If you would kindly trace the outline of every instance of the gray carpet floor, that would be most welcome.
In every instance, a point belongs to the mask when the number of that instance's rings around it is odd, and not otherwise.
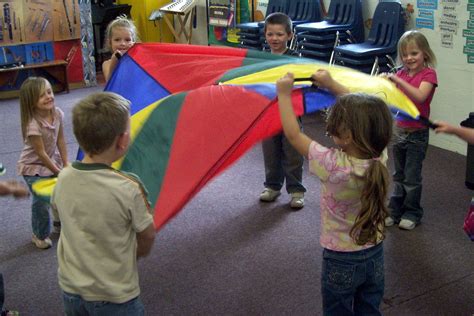
[[[289,209],[289,195],[283,193],[275,203],[264,204],[258,201],[264,176],[261,148],[257,145],[234,165],[207,185],[177,216],[158,233],[151,255],[139,261],[139,268],[142,297],[148,315],[321,315],[320,277],[322,249],[319,244],[319,184],[316,178],[308,174],[305,164],[304,183],[308,189],[305,208],[296,212]],[[425,210],[422,224],[412,231],[403,231],[395,227],[389,227],[385,244],[386,289],[382,308],[384,315],[474,315],[474,245],[463,232],[462,225],[472,192],[464,187],[465,157],[430,146],[424,166],[424,192],[422,200]],[[6,290],[6,308],[20,311],[20,315],[62,315],[61,293],[57,281],[56,236],[52,250],[37,250],[31,242],[30,201],[1,198],[0,216],[1,220],[0,271],[4,274]],[[0,101],[0,159],[8,169],[3,179],[16,178],[15,165],[22,149],[18,100]],[[80,98],[103,87],[72,90],[70,94],[57,94],[55,103],[66,112],[66,135],[70,160],[75,157],[77,146],[71,131],[70,115],[72,107]],[[324,137],[323,121],[318,114],[303,118],[305,129],[308,134],[329,145],[329,139]]]

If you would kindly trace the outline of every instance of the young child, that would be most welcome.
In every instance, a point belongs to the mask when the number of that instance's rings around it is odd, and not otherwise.
[[[383,254],[384,220],[387,215],[386,198],[389,180],[389,175],[385,164],[387,160],[386,149],[392,136],[392,116],[387,106],[380,98],[363,94],[348,94],[341,96],[330,110],[327,119],[327,132],[340,149],[328,148],[311,139],[301,132],[292,107],[291,94],[294,82],[293,75],[289,73],[277,82],[279,108],[284,132],[288,140],[298,151],[309,159],[309,171],[320,178],[322,184],[321,197],[321,232],[320,241],[323,248],[322,285],[323,315],[381,315],[379,307],[384,291],[384,263]],[[345,91],[326,73],[318,73],[312,76],[319,87],[326,88],[338,96]]]
[[[427,127],[418,121],[398,121],[397,125],[399,129],[399,140],[394,144],[393,149],[394,166],[395,170],[393,175],[394,191],[390,199],[389,206],[391,213],[385,222],[385,226],[391,226],[398,222],[399,229],[412,230],[419,224],[423,215],[423,209],[421,205],[422,183],[422,165],[428,147],[429,137],[429,131]],[[417,30],[404,32],[398,43],[398,56],[404,67],[395,74],[385,75],[391,80],[410,98],[417,107],[422,117],[429,118],[430,112],[430,104],[437,86],[437,75],[433,68],[436,63],[436,59],[425,36]]]
[[[126,153],[130,140],[130,130],[129,101],[116,94],[108,92],[101,92],[90,95],[78,103],[73,109],[73,132],[85,155],[83,162],[75,161],[61,172],[51,198],[52,206],[57,210],[62,223],[62,229],[57,247],[59,285],[63,291],[63,300],[66,315],[144,315],[144,308],[139,298],[140,291],[138,279],[137,258],[148,255],[154,242],[155,233],[150,205],[147,199],[147,193],[137,176],[113,169],[110,165]]]
[[[303,165],[304,158],[294,149],[282,133],[262,141],[262,148],[264,157],[265,173],[265,180],[264,184],[265,188],[260,195],[260,200],[266,202],[273,202],[281,194],[280,191],[285,181],[286,183],[286,190],[291,196],[290,206],[294,209],[300,209],[304,207],[304,193],[306,190],[302,183]],[[268,15],[265,21],[264,32],[266,40],[269,46],[272,54],[287,55],[295,55],[294,51],[287,47],[287,43],[293,37],[292,28],[292,21],[287,15],[278,12]],[[302,128],[301,120],[298,119],[300,128]]]
[[[51,85],[44,77],[29,77],[22,85],[20,89],[20,105],[22,134],[24,145],[17,167],[18,174],[23,176],[32,194],[32,228],[33,232],[32,241],[38,249],[46,249],[52,247],[52,242],[50,238],[50,225],[49,204],[37,196],[32,189],[32,184],[38,180],[55,176],[59,173],[63,166],[68,165],[67,148],[64,135],[63,119],[64,113],[54,104],[54,95]],[[60,225],[57,216],[53,210],[54,231],[59,233]]]
[[[110,59],[103,62],[102,69],[106,83],[110,78],[112,73],[117,65],[119,60],[138,40],[138,35],[135,23],[124,16],[120,16],[108,24],[106,29],[105,42],[112,54]]]

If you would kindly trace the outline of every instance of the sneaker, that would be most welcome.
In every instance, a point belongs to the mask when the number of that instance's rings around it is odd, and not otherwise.
[[[389,216],[385,218],[385,227],[389,227],[394,225],[395,223],[394,219],[390,216]]]
[[[38,249],[47,249],[51,247],[52,247],[52,242],[50,238],[48,237],[47,237],[43,240],[42,240],[38,238],[34,235],[33,234],[32,241]]]
[[[57,221],[54,221],[53,223],[53,227],[52,232],[55,234],[60,234],[61,228],[61,222]]]
[[[281,194],[280,191],[274,190],[266,187],[260,195],[260,201],[268,202],[272,202],[276,200],[277,197]]]
[[[411,230],[415,228],[416,224],[416,223],[408,219],[402,219],[399,224],[399,228],[406,230]]]
[[[302,192],[293,192],[295,193],[291,193],[291,200],[290,204],[291,208],[296,209],[300,209],[304,207],[304,193]]]

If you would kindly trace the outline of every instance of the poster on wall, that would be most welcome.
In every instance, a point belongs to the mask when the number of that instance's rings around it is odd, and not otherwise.
[[[215,26],[228,27],[235,27],[235,0],[209,0],[209,7],[208,11],[209,17],[209,25]]]
[[[263,21],[265,18],[268,5],[268,0],[254,0],[254,21]]]
[[[0,45],[7,44],[20,43],[24,41],[25,37],[24,29],[23,6],[23,1],[7,0],[0,0],[0,17],[1,21],[0,28]]]
[[[463,37],[467,38],[466,39],[466,42],[463,48],[463,53],[466,55],[467,59],[467,63],[472,64],[474,64],[474,0],[468,0],[467,9],[469,18],[466,24],[466,29],[463,30]]]

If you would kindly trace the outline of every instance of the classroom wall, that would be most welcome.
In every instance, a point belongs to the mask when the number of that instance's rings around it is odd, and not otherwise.
[[[427,38],[438,60],[437,71],[439,85],[433,100],[431,116],[432,120],[444,120],[456,125],[468,117],[470,112],[474,111],[474,80],[474,2],[470,0],[426,0],[414,2],[415,8],[411,18],[412,26],[420,30]],[[465,142],[453,136],[441,134],[437,135],[432,132],[430,136],[430,144],[466,155],[467,147]],[[462,36],[467,34],[472,32],[472,36]],[[433,10],[427,7],[433,4]],[[472,56],[468,63],[468,55]],[[406,4],[411,1],[402,1]]]

